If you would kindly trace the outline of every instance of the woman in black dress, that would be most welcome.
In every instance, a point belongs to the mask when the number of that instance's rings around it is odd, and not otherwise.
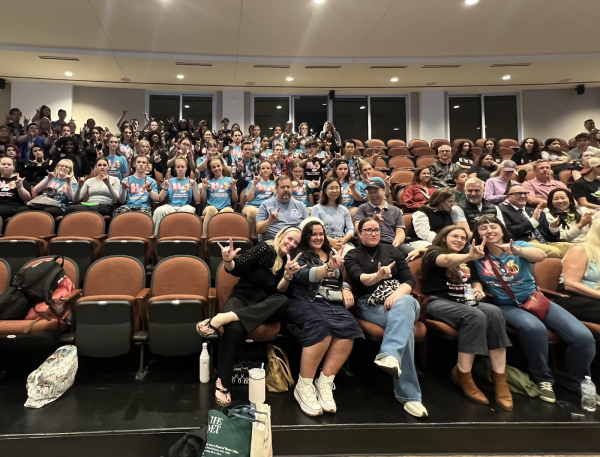
[[[277,322],[284,317],[288,306],[288,298],[280,292],[287,289],[292,278],[300,269],[296,259],[290,257],[300,242],[300,230],[295,227],[286,227],[276,235],[273,247],[263,242],[242,254],[237,255],[240,249],[233,250],[231,238],[229,246],[221,247],[226,272],[240,278],[234,287],[225,305],[225,312],[216,315],[197,324],[198,333],[204,337],[217,332],[221,326],[224,330],[219,348],[218,377],[216,383],[216,403],[221,406],[228,406],[231,402],[230,389],[236,353],[240,348],[247,336],[263,324]]]

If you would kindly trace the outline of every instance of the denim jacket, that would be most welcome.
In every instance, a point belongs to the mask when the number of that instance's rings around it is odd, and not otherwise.
[[[291,291],[291,295],[298,299],[310,302],[314,302],[322,280],[317,279],[317,268],[325,264],[320,260],[316,263],[311,261],[307,261],[303,254],[298,260],[298,264],[300,267],[307,264],[307,267],[302,269],[294,276],[293,283],[293,287]],[[343,272],[341,268],[334,271],[331,277],[332,279],[337,280],[340,287],[344,284],[344,287],[351,288],[348,284],[343,282]]]

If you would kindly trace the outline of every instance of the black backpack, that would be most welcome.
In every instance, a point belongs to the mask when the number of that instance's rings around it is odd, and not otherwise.
[[[61,320],[69,309],[59,309],[55,304],[52,297],[54,292],[57,288],[60,281],[66,274],[63,267],[65,259],[61,256],[57,256],[51,261],[47,261],[41,262],[33,266],[25,268],[18,272],[13,281],[14,287],[20,291],[29,301],[33,305],[43,301],[48,305],[48,310],[45,317],[49,320],[48,312],[52,312]],[[56,261],[61,258],[61,263]]]
[[[23,320],[27,315],[32,306],[31,305],[27,297],[20,291],[14,287],[8,287],[0,296],[0,320]]]

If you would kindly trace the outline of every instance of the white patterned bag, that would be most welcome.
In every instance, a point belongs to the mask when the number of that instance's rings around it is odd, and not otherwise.
[[[24,406],[31,408],[40,408],[45,405],[54,401],[64,394],[73,384],[78,367],[77,348],[72,345],[67,345],[59,348],[36,370],[29,375],[27,379],[27,388],[28,398]]]

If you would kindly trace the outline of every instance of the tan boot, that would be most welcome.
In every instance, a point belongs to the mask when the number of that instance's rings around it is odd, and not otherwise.
[[[497,404],[503,409],[507,411],[512,411],[513,407],[513,403],[512,396],[507,384],[506,379],[506,373],[501,374],[491,371],[491,375],[495,390],[495,399]]]
[[[487,398],[479,389],[474,382],[470,371],[467,373],[462,373],[459,369],[457,364],[452,370],[451,375],[452,380],[458,385],[460,386],[466,396],[478,403],[486,405],[489,404],[489,400]]]

